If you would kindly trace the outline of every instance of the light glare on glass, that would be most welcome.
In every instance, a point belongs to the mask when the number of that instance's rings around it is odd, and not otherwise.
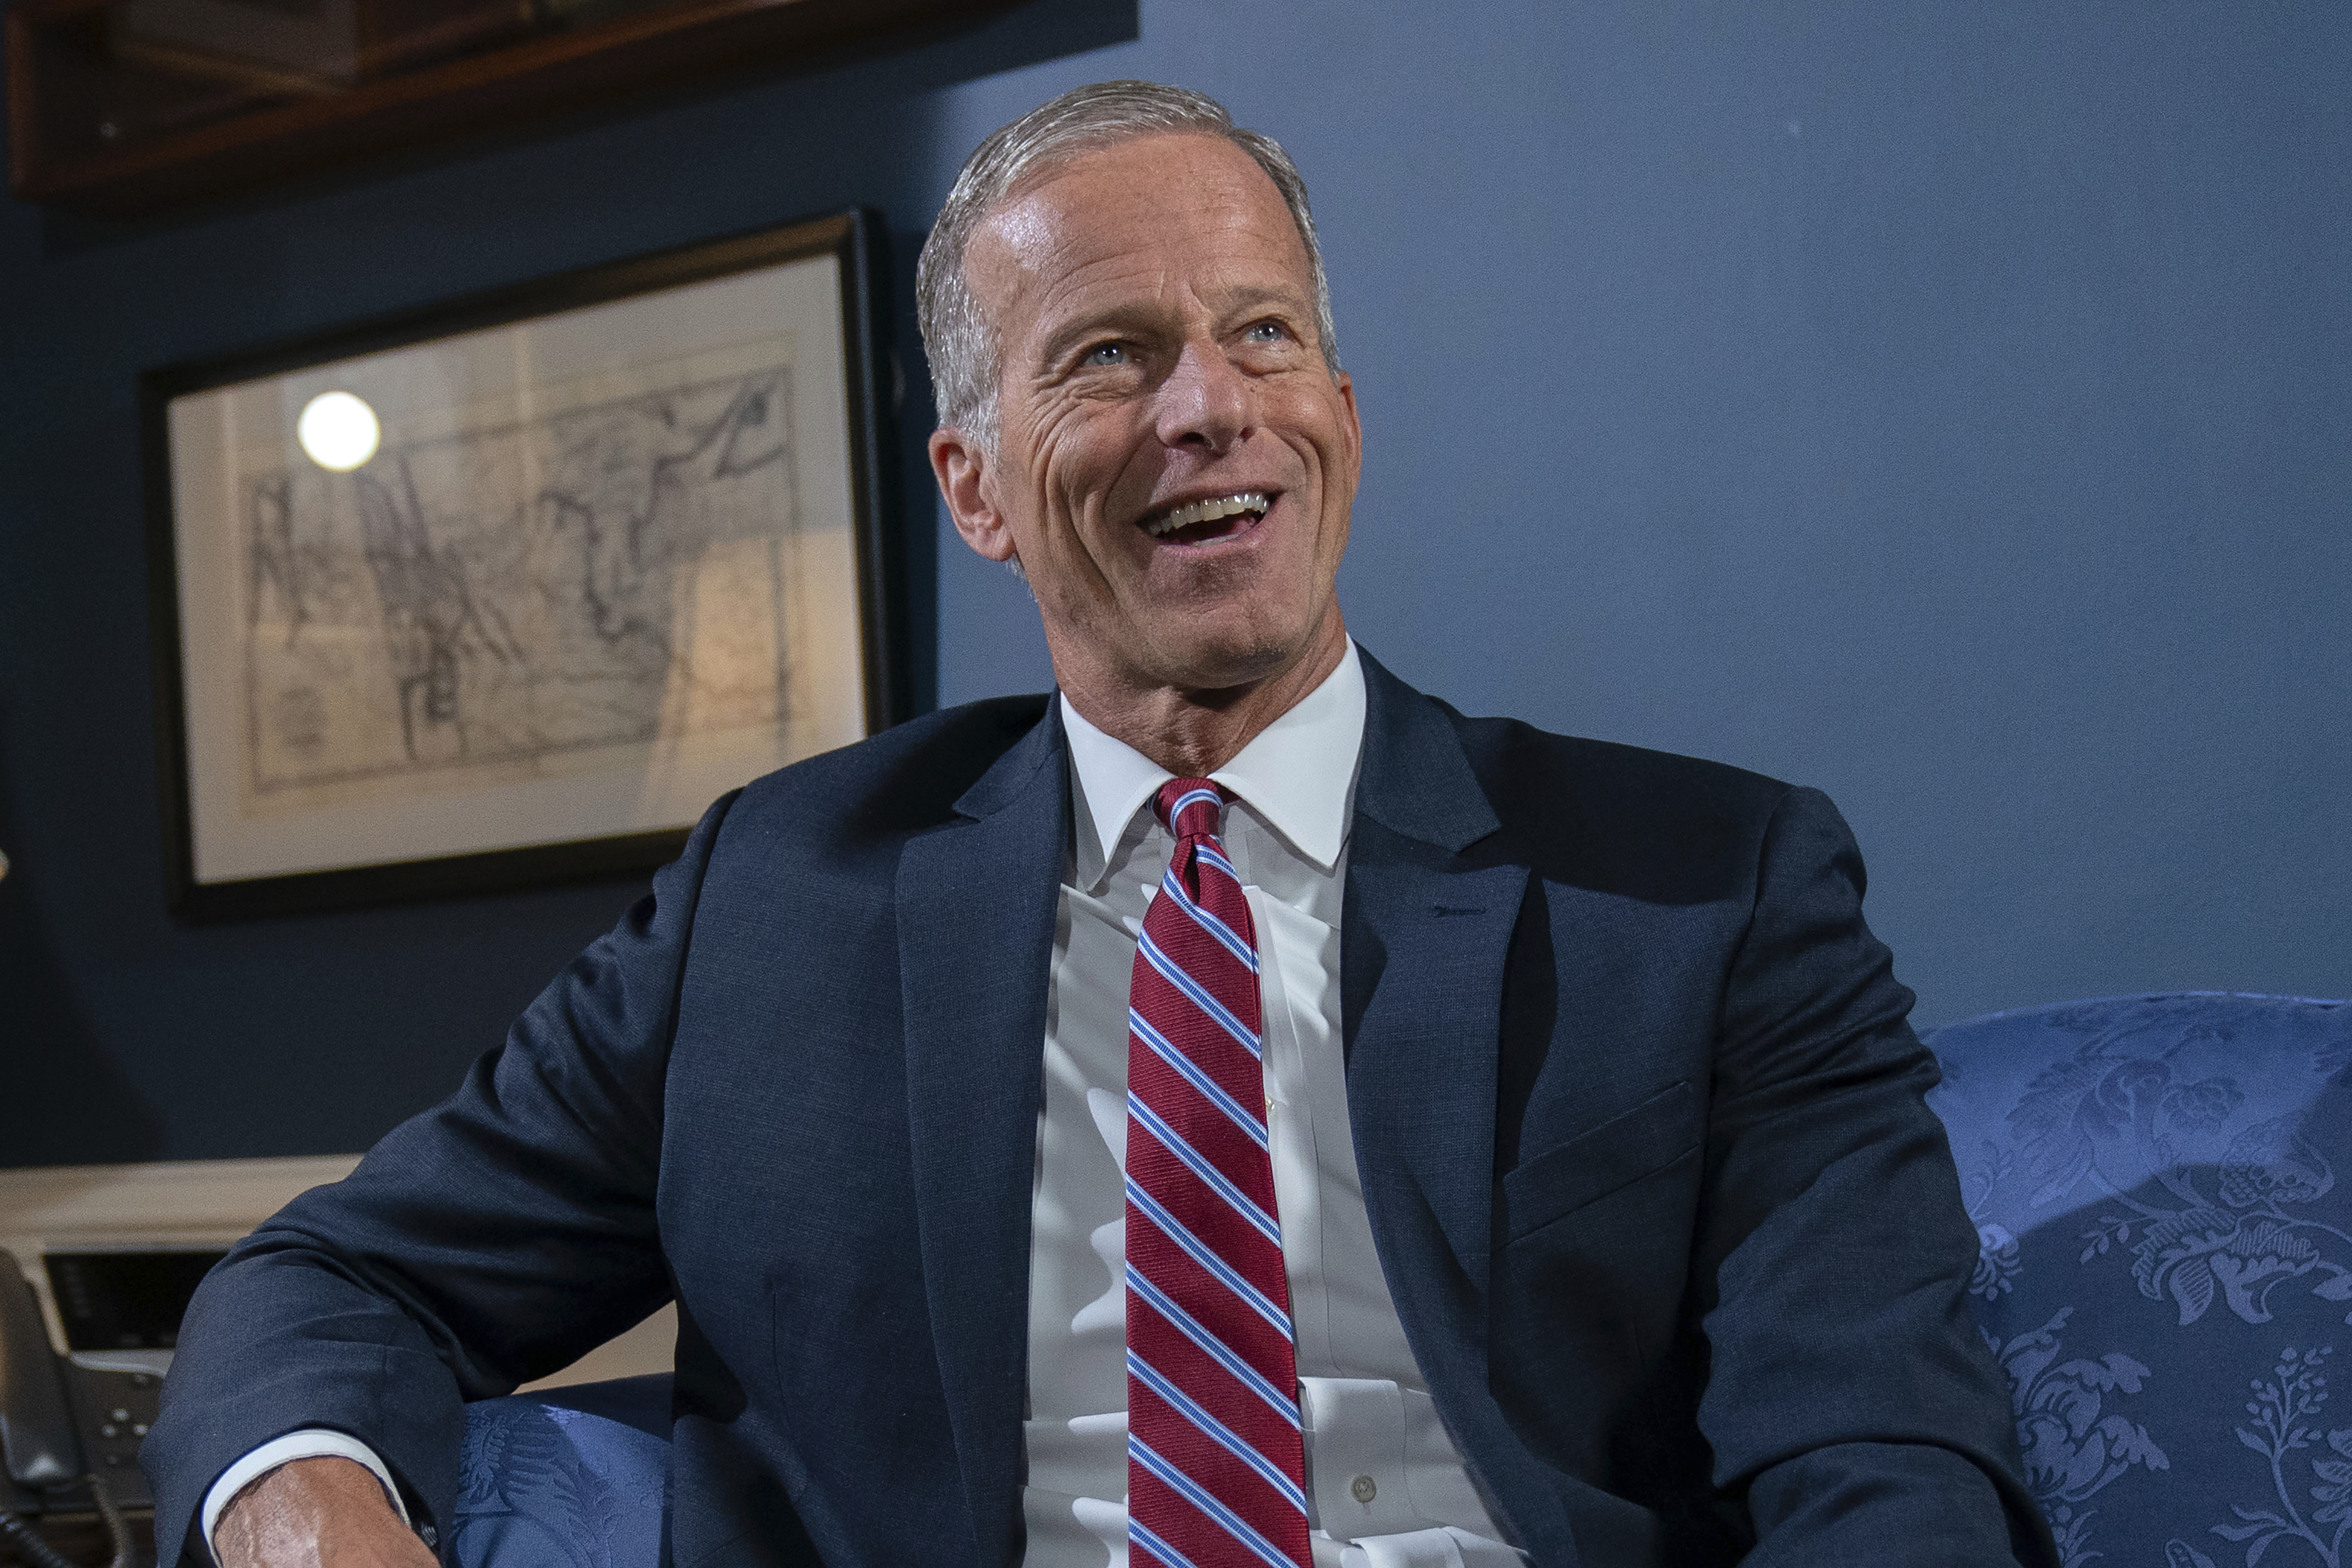
[[[297,436],[305,453],[320,466],[338,473],[358,468],[374,455],[380,444],[381,427],[376,414],[367,402],[349,392],[334,391],[313,397],[303,409],[297,423]]]

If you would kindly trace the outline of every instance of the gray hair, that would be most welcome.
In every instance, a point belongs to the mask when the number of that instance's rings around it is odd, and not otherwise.
[[[1049,168],[1078,154],[1155,135],[1184,132],[1221,138],[1244,150],[1274,182],[1297,227],[1311,266],[1320,352],[1334,376],[1339,370],[1326,273],[1303,180],[1292,160],[1271,137],[1235,127],[1228,111],[1213,99],[1187,89],[1123,78],[1074,89],[993,132],[974,151],[956,180],[919,256],[917,283],[919,328],[932,373],[939,423],[963,431],[991,454],[995,450],[1003,345],[968,285],[963,265],[968,244],[984,220]]]

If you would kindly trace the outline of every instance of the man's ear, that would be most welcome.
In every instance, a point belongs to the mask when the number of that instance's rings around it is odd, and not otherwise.
[[[1362,453],[1362,433],[1357,402],[1351,377],[1342,370],[1336,374],[1336,382],[1344,409],[1350,461],[1360,476]]]
[[[1013,558],[1016,548],[1010,524],[992,500],[988,477],[988,456],[976,441],[961,429],[940,428],[932,433],[927,444],[935,477],[959,534],[974,551],[990,560],[1002,563]]]

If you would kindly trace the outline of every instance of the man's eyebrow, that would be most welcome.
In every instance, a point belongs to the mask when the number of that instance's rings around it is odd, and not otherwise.
[[[1083,341],[1104,335],[1129,335],[1160,312],[1150,308],[1123,303],[1089,311],[1067,320],[1047,339],[1039,354],[1042,366],[1055,366]]]
[[[1129,335],[1164,320],[1165,310],[1156,303],[1128,303],[1108,305],[1070,319],[1047,339],[1040,352],[1040,365],[1054,366],[1084,340],[1104,335]],[[1294,287],[1268,284],[1240,284],[1211,291],[1209,301],[1221,323],[1258,315],[1271,308],[1311,323],[1314,312],[1312,305]]]
[[[1234,286],[1222,292],[1219,313],[1222,317],[1230,318],[1255,314],[1269,307],[1278,307],[1282,311],[1312,315],[1312,302],[1296,288],[1286,285],[1249,284]]]

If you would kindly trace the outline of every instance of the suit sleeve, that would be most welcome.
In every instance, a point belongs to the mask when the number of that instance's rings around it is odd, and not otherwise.
[[[1717,1484],[1744,1492],[1759,1539],[1750,1567],[1973,1568],[2012,1561],[2040,1568],[2057,1562],[2045,1525],[2021,1486],[2005,1385],[1966,1306],[1976,1249],[1945,1133],[1923,1099],[1938,1070],[1905,1019],[1913,999],[1861,917],[1864,873],[1851,832],[1823,795],[1799,789],[1778,806],[1763,837],[1756,905],[1725,988],[1706,1145],[1707,1175],[1696,1259],[1711,1364],[1699,1421],[1714,1450]]]
[[[207,1277],[192,1301],[142,1462],[154,1481],[159,1561],[210,1562],[190,1526],[205,1490],[230,1465],[266,1440],[302,1427],[348,1432],[381,1455],[398,1480],[415,1522],[445,1533],[456,1495],[465,1401],[498,1396],[554,1371],[658,1309],[672,1294],[657,1237],[655,1205],[666,1069],[698,892],[731,794],[706,813],[680,859],[656,874],[652,893],[562,971],[448,1100],[391,1132],[345,1180],[302,1195],[245,1239]]]

